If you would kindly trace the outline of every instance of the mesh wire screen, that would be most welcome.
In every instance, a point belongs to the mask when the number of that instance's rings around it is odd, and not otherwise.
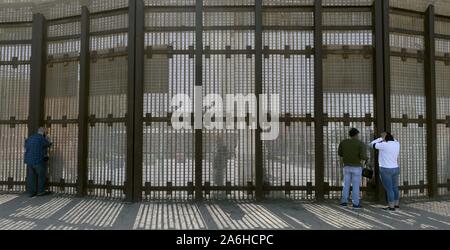
[[[5,26],[0,25],[0,41],[21,40],[31,40],[32,33],[32,29],[31,25],[3,25]]]
[[[1,1],[0,2],[0,23],[11,22],[23,22],[32,21],[33,7],[30,3],[26,3],[32,1],[30,0],[25,1],[15,0],[3,0]]]
[[[418,63],[416,59],[407,59],[407,61],[402,61],[402,59],[398,57],[391,57],[391,116],[395,118],[401,118],[406,115],[411,118],[417,118],[420,116],[425,116],[426,107],[425,104],[424,75],[424,67],[423,63]]]
[[[0,110],[0,147],[3,147],[0,151],[0,182],[7,182],[10,184],[0,185],[0,190],[19,191],[23,191],[24,187],[20,185],[14,185],[10,182],[21,182],[25,181],[26,169],[23,158],[24,154],[24,140],[28,134],[27,124],[29,105],[30,69],[31,46],[27,40],[31,40],[31,28],[29,24],[9,25],[4,25],[0,24]],[[8,19],[4,21],[16,20],[10,16],[9,8],[0,8],[0,17]],[[0,18],[0,22],[4,20]]]
[[[128,35],[119,29],[128,27],[128,14],[114,13],[110,15],[91,18],[91,34],[90,49],[91,53],[89,103],[90,126],[89,131],[88,176],[88,192],[93,195],[103,195],[115,197],[122,197],[125,178],[126,146],[126,128],[124,123],[127,110],[128,61],[127,52],[127,45]],[[96,120],[102,118],[104,122]]]
[[[143,164],[143,187],[150,188],[162,188],[168,190],[172,187],[186,189],[182,191],[155,191],[145,190],[143,196],[148,199],[190,199],[194,196],[188,192],[187,188],[193,185],[194,179],[194,130],[174,130],[168,122],[171,113],[177,110],[172,104],[172,98],[178,94],[184,94],[193,99],[195,75],[195,59],[193,55],[195,46],[195,12],[188,9],[184,12],[175,12],[171,10],[156,10],[150,9],[146,12],[145,23],[146,30],[145,39],[146,52],[144,70],[144,117],[150,117],[154,119],[162,119],[161,123],[146,121],[144,125]],[[195,5],[195,1],[146,1],[147,5],[153,6],[184,5]]]
[[[49,152],[50,160],[48,164],[49,170],[49,179],[52,191],[67,193],[75,193],[76,189],[74,187],[77,182],[77,166],[78,126],[77,122],[78,116],[79,63],[80,43],[79,39],[65,39],[64,36],[80,35],[81,30],[79,21],[72,21],[70,22],[54,23],[50,22],[47,29],[48,39],[47,46],[46,85],[44,117],[49,128],[49,135],[53,142],[53,146]],[[60,185],[69,185],[73,187],[65,188]],[[68,14],[63,12],[64,15]]]
[[[313,5],[314,1],[312,0],[262,0],[262,4],[268,6],[278,6],[276,5],[283,6],[291,6],[295,5],[300,6]]]
[[[392,123],[392,133],[399,142],[401,146],[400,155],[398,160],[401,172],[400,177],[400,185],[408,189],[408,186],[425,185],[427,184],[426,173],[426,127],[420,127],[416,124],[410,124],[406,127],[399,123]],[[426,195],[426,187],[416,188],[410,190],[405,190],[401,193],[403,197],[414,197]]]
[[[91,195],[113,197],[123,197],[123,187],[125,179],[126,149],[126,128],[124,124],[118,123],[109,124],[99,123],[89,129],[89,138],[88,177],[88,193]],[[98,189],[98,185],[104,185]]]
[[[372,24],[372,13],[370,12],[324,12],[322,17],[323,21],[323,25],[328,26],[371,26]]]
[[[25,154],[23,145],[25,139],[28,135],[28,131],[26,123],[25,125],[16,125],[15,127],[11,127],[8,125],[0,125],[0,146],[3,148],[0,152],[0,182],[17,181],[24,182],[26,177],[26,168],[23,156]],[[17,185],[11,186],[7,185],[0,185],[0,191],[24,191],[25,187],[24,185]]]
[[[323,61],[324,112],[329,119],[341,119],[341,122],[329,122],[324,129],[324,140],[325,150],[324,154],[325,164],[325,183],[331,188],[328,197],[337,198],[341,197],[340,187],[342,187],[342,169],[337,151],[340,142],[348,137],[348,132],[353,126],[361,131],[361,140],[366,144],[373,138],[374,128],[373,120],[374,114],[373,77],[373,60],[372,51],[373,37],[372,30],[362,28],[353,31],[337,30],[324,31],[323,41],[325,48],[325,57]],[[335,26],[353,27],[358,26],[372,26],[372,12],[325,12],[323,18],[324,25]],[[350,122],[350,118],[357,118],[366,122]],[[365,179],[362,186],[366,186]]]
[[[426,185],[426,127],[423,121],[416,122],[408,119],[426,118],[426,107],[424,65],[423,61],[424,39],[422,36],[396,33],[391,33],[390,38],[391,52],[397,54],[393,54],[390,59],[391,87],[391,117],[397,119],[392,125],[392,134],[397,138],[401,145],[401,150],[399,159],[399,163],[401,171],[400,182],[404,189],[403,196],[419,196],[427,194],[423,185]],[[411,17],[391,15],[392,20],[391,26],[409,30],[422,31],[424,26],[423,18],[419,17]]]
[[[144,0],[145,5],[148,6],[194,6],[196,1],[194,0]]]
[[[255,18],[254,12],[243,7],[236,7],[241,9],[226,12],[216,11],[209,11],[204,13],[203,24],[206,30],[203,34],[203,42],[205,50],[209,51],[203,57],[203,95],[214,94],[222,97],[225,107],[233,103],[227,103],[226,95],[240,94],[245,96],[255,92],[255,81],[254,76],[255,62],[253,52],[255,40],[253,27]],[[246,188],[255,185],[254,173],[255,151],[254,147],[255,137],[254,131],[248,129],[240,130],[236,128],[225,131],[203,129],[203,180],[206,185],[223,188],[227,186],[240,187],[243,191],[216,191],[206,192],[207,198],[227,198],[239,198],[252,197],[251,193],[245,192]],[[203,5],[233,5],[240,6],[253,5],[255,1],[205,1]],[[251,102],[246,109],[247,104],[239,104],[232,110],[227,109],[225,113],[230,113],[236,110],[245,113],[255,107]],[[212,53],[216,50],[236,50],[235,54],[227,54],[222,52]],[[223,113],[218,115],[217,120],[228,115]],[[249,121],[253,121],[254,117],[250,117]],[[236,26],[242,26],[238,30]]]
[[[263,94],[279,94],[280,102],[280,116],[284,118],[301,118],[314,117],[314,58],[311,49],[314,43],[313,33],[314,15],[309,9],[297,9],[293,11],[275,11],[269,7],[263,13],[263,47],[266,51],[263,60]],[[276,140],[263,142],[263,160],[264,182],[267,187],[274,188],[287,188],[285,190],[267,192],[265,197],[274,198],[281,198],[304,199],[313,197],[313,188],[315,184],[314,163],[314,124],[305,121],[297,122],[288,121],[279,123],[280,129],[279,136]],[[289,6],[300,5],[311,5],[312,1],[286,1],[279,3],[272,1],[263,1],[263,4],[270,5],[285,4]],[[286,191],[288,186],[301,187],[303,191]],[[304,30],[292,30],[291,27],[304,27]]]
[[[49,153],[50,159],[48,163],[49,175],[48,175],[50,183],[55,186],[51,187],[52,191],[64,193],[76,193],[75,185],[77,182],[77,158],[78,136],[78,124],[71,124],[63,125],[53,124],[49,130],[49,135],[51,138],[53,146]],[[56,187],[60,184],[67,185],[69,184],[72,187]]]
[[[441,61],[436,61],[436,82],[437,108],[436,112],[437,114],[437,119],[446,119],[446,117],[450,115],[450,67]]]
[[[441,61],[436,61],[435,65],[436,75],[436,100],[437,104],[436,111],[436,118],[447,122],[450,122],[450,68],[447,62]],[[446,184],[450,183],[450,151],[448,150],[450,146],[450,124],[437,124],[437,149],[438,161],[437,159],[438,167],[438,184]],[[436,46],[436,54],[441,56],[442,54],[449,53],[450,51],[447,47],[442,47]],[[439,188],[439,194],[448,194],[450,190],[447,188]],[[440,40],[444,43],[450,44],[450,42],[446,40]]]
[[[372,4],[373,0],[322,0],[322,5],[325,6],[369,6]]]
[[[412,16],[399,15],[395,14],[390,14],[390,18],[389,23],[390,21],[390,27],[395,28],[410,30],[415,31],[424,31],[424,20],[425,19]]]
[[[234,130],[228,130],[226,134],[222,135],[220,131],[214,131],[204,130],[203,137],[203,153],[204,157],[203,166],[203,175],[204,181],[209,183],[214,186],[222,186],[230,181],[232,186],[247,187],[250,181],[254,186],[254,163],[255,159],[254,140],[254,131],[248,129],[242,130],[238,130],[236,126]],[[216,94],[222,96],[224,103],[224,107],[231,104],[227,103],[226,95],[231,94],[231,95],[238,94],[245,96],[254,92],[254,57],[248,59],[246,55],[232,55],[228,58],[224,55],[212,55],[209,57],[204,56],[203,81],[203,92],[205,96],[209,94]],[[255,106],[250,102],[248,110],[245,104],[237,104],[235,110],[246,113]],[[244,198],[248,193],[240,192],[233,192],[232,198]],[[253,46],[254,42],[248,43],[244,40],[240,47],[246,44]],[[219,195],[223,195],[224,192],[213,192],[212,196]],[[217,46],[213,40],[208,40],[209,44]],[[226,109],[227,113],[235,111]],[[226,113],[221,116],[225,117]]]
[[[437,124],[437,136],[438,140],[437,147],[438,160],[437,158],[438,168],[438,184],[446,184],[450,183],[450,129],[447,125],[443,124]],[[439,188],[439,194],[444,195],[449,193],[449,187]]]

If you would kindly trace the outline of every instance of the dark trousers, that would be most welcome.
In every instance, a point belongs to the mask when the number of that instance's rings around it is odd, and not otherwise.
[[[27,168],[27,192],[31,194],[35,194],[44,193],[45,191],[45,185],[47,172],[47,168],[46,164],[43,164],[39,165],[28,165]]]

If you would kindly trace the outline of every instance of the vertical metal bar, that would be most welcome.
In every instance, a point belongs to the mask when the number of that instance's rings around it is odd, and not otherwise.
[[[375,117],[375,128],[374,135],[375,137],[379,135],[386,130],[385,125],[385,114],[386,112],[384,104],[385,103],[384,86],[384,54],[383,31],[383,0],[375,0],[373,8],[373,16],[374,36],[375,34],[374,43],[375,50],[374,63],[374,83]],[[379,170],[378,155],[376,152],[375,157],[375,178],[376,190],[375,199],[379,202],[384,199],[384,192],[379,175]]]
[[[136,33],[135,68],[134,113],[135,120],[134,125],[134,168],[133,172],[134,192],[134,201],[141,201],[142,197],[142,188],[143,156],[143,122],[144,88],[144,44],[145,32],[144,28],[145,24],[145,5],[143,0],[136,0]]]
[[[324,154],[323,156],[324,148],[324,138],[323,127],[324,123],[323,110],[323,49],[322,16],[322,0],[316,0],[314,3],[314,58],[314,96],[315,112],[314,110],[315,122],[315,183],[316,199],[321,200],[324,198]]]
[[[29,135],[35,134],[38,128],[43,125],[44,119],[44,109],[45,89],[46,61],[47,49],[46,45],[47,29],[46,19],[42,14],[38,13],[33,15],[32,36],[31,61],[31,74],[29,106],[29,112],[28,131]]]
[[[436,99],[436,88],[435,65],[435,23],[434,6],[430,5],[427,10],[425,16],[425,58],[424,62],[425,68],[426,112],[427,136],[427,169],[428,191],[428,195],[435,198],[438,194],[437,181],[438,181],[437,174],[437,136],[436,110],[437,106]]]
[[[263,82],[262,67],[262,28],[262,0],[255,0],[255,92],[257,99],[257,119],[258,123],[255,138],[255,187],[256,189],[255,194],[256,200],[261,201],[264,197],[263,184],[263,166],[263,147],[261,139],[261,127],[259,123],[260,117],[260,95],[262,94],[263,90],[262,86]]]
[[[384,126],[386,131],[391,131],[391,90],[390,59],[391,61],[390,54],[390,35],[389,28],[390,24],[390,19],[389,15],[390,11],[389,0],[382,0],[382,13],[383,17],[382,18],[383,28],[382,33],[383,31],[383,51],[384,71],[383,69],[384,77],[384,100],[385,120],[385,124]]]
[[[196,34],[195,67],[195,86],[198,87],[203,85],[202,73],[203,69],[203,0],[196,0],[196,8],[195,6],[196,14]],[[202,184],[202,153],[203,149],[202,140],[202,129],[195,129],[195,182],[194,186],[195,190],[195,201],[203,201]]]
[[[87,161],[88,155],[88,136],[89,96],[90,70],[90,14],[87,6],[82,6],[81,25],[80,54],[80,76],[79,99],[79,109],[78,132],[78,178],[77,182],[78,188],[77,192],[79,196],[85,196],[87,192],[88,171],[87,167],[88,163]]]
[[[126,175],[125,195],[125,199],[130,202],[134,200],[133,193],[133,184],[134,154],[134,120],[135,100],[135,66],[136,58],[135,54],[136,40],[136,10],[137,0],[129,0],[129,13],[128,42],[128,77],[127,100],[126,130],[127,134],[126,171],[125,175]]]

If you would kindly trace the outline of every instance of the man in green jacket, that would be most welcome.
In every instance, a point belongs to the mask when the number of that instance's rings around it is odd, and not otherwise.
[[[342,141],[339,146],[338,153],[341,158],[344,168],[343,167],[344,183],[342,195],[341,206],[347,206],[349,197],[350,187],[352,185],[352,200],[353,208],[362,208],[360,201],[360,187],[362,176],[362,167],[364,162],[368,160],[366,145],[360,141],[359,136],[360,132],[356,128],[352,128],[349,132],[350,138]]]

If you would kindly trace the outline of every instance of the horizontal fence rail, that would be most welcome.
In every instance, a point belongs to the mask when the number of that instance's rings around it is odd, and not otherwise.
[[[450,189],[450,17],[441,12],[450,8],[419,1],[250,0],[238,1],[208,0],[95,0],[91,1],[51,1],[19,4],[0,1],[0,191],[25,192],[24,139],[40,126],[46,126],[55,146],[50,150],[48,188],[57,193],[115,198],[131,201],[163,199],[178,200],[240,199],[332,199],[341,197],[342,173],[337,148],[352,126],[361,130],[361,141],[368,142],[385,130],[391,131],[402,145],[400,157],[402,197],[449,195]],[[279,137],[272,141],[262,141],[263,127],[253,130],[196,128],[177,130],[173,128],[172,115],[177,111],[171,99],[178,94],[185,94],[191,98],[213,94],[225,99],[228,94],[257,94],[276,94],[280,96]],[[365,197],[383,200],[383,191],[377,174],[373,181],[364,180],[362,190]],[[236,107],[247,115],[243,121],[247,125],[262,118],[260,112],[254,117],[249,115],[251,109],[261,110],[266,107],[258,102],[255,107]],[[367,148],[371,163],[378,169],[376,152]],[[199,119],[193,113],[186,123],[194,125]],[[192,111],[197,110],[199,103],[192,103]],[[208,115],[208,108],[203,108],[202,113]]]

